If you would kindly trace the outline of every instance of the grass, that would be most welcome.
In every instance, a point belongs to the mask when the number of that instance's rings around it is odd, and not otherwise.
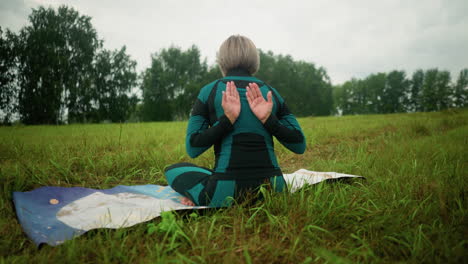
[[[351,183],[322,184],[306,187],[295,193],[266,195],[265,201],[248,205],[243,204],[230,208],[192,212],[181,212],[132,227],[117,230],[103,229],[91,231],[82,236],[56,247],[43,246],[39,251],[22,231],[17,221],[12,202],[12,191],[26,191],[43,186],[80,186],[92,188],[110,188],[120,184],[166,184],[163,175],[164,167],[177,162],[190,161],[203,166],[212,166],[213,154],[209,151],[193,161],[185,153],[184,138],[186,122],[162,123],[0,127],[0,263],[166,263],[170,262],[193,263],[352,263],[356,262],[371,263],[405,262],[414,263],[462,263],[468,261],[467,173],[468,109],[431,113],[305,118],[299,120],[306,135],[308,145],[305,155],[295,155],[276,143],[277,155],[284,172],[292,172],[300,168],[319,171],[334,171],[366,176],[368,180]]]

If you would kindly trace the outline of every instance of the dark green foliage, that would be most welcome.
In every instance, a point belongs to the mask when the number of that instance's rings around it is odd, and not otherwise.
[[[386,107],[390,108],[385,100],[384,94],[388,94],[389,87],[387,83],[387,74],[384,73],[370,74],[366,79],[362,80],[353,78],[352,80],[345,82],[343,85],[334,87],[334,102],[338,112],[344,115],[349,114],[366,114],[383,112]]]
[[[204,76],[202,82],[205,84],[207,84],[217,79],[219,79],[223,77],[221,71],[217,65],[214,65],[210,67],[209,66],[208,70]]]
[[[16,79],[17,81],[16,54],[15,43],[17,40],[16,36],[8,30],[5,33],[0,26],[0,123],[6,124],[11,122],[11,116],[16,111],[17,103],[15,99],[17,98],[17,88]]]
[[[358,109],[364,109],[364,107],[357,105],[357,99],[353,98],[355,94],[359,89],[359,80],[353,78],[352,80],[346,82],[342,85],[337,87],[334,89],[335,103],[337,107],[343,115],[350,114],[360,113]]]
[[[407,103],[406,94],[410,82],[406,79],[404,71],[393,71],[388,74],[383,73],[373,74],[362,80],[357,79],[353,79],[344,83],[343,85],[335,87],[334,95],[335,103],[339,111],[343,114],[359,114],[382,113],[388,113],[403,112]]]
[[[152,66],[143,72],[141,89],[143,93],[142,119],[146,121],[171,120],[178,120],[187,118],[194,101],[200,89],[205,85],[217,79],[222,78],[221,72],[216,65],[209,68],[205,62],[201,62],[199,50],[195,45],[185,51],[175,47],[162,50],[152,56]],[[324,68],[316,68],[314,64],[301,61],[294,61],[291,56],[275,55],[271,52],[265,53],[260,50],[260,58],[261,64],[260,69],[256,76],[278,90],[288,103],[288,107],[297,116],[320,115],[330,115],[333,105],[330,80]]]
[[[407,106],[410,111],[420,111],[422,110],[421,97],[422,88],[424,80],[424,74],[423,70],[417,70],[417,71],[413,73],[410,86],[409,96],[408,100],[408,104]]]
[[[276,55],[270,51],[266,53],[260,50],[260,60],[261,64],[260,69],[256,76],[266,82],[273,87],[277,89],[287,102],[290,109],[296,116],[308,116],[312,115],[317,116],[329,115],[331,113],[333,104],[332,97],[332,92],[330,80],[324,68],[320,67],[317,68],[314,64],[302,61],[295,61],[290,55]]]
[[[376,74],[372,74],[366,78],[364,82],[367,90],[368,94],[366,102],[366,113],[377,113],[382,111],[384,103],[383,99],[381,95],[385,89],[386,85],[387,74],[383,73],[378,73]]]
[[[382,106],[381,113],[389,113],[404,112],[405,108],[404,105],[406,97],[406,93],[409,87],[409,82],[406,78],[406,75],[404,71],[392,71],[387,75],[387,79],[385,87],[381,96]]]
[[[453,92],[454,98],[454,106],[457,107],[466,107],[468,104],[468,68],[461,71],[460,72],[456,83],[454,86]]]
[[[422,89],[421,99],[422,105],[422,109],[425,111],[433,111],[440,110],[440,105],[441,98],[438,97],[441,92],[439,89],[439,73],[438,69],[431,69],[426,71]]]
[[[436,111],[438,111],[449,108],[452,104],[452,99],[450,98],[451,94],[451,79],[450,72],[448,71],[439,71],[437,81],[437,94],[436,98],[438,98],[437,107]]]
[[[354,79],[334,87],[334,101],[337,112],[343,114],[395,113],[400,112],[429,111],[438,111],[453,107],[466,107],[468,87],[468,69],[462,70],[456,83],[452,84],[449,71],[441,71],[436,68],[425,71],[421,70],[414,72],[411,79],[407,79],[405,71],[393,71],[387,74],[383,73],[373,74],[362,80]]]
[[[120,122],[127,120],[135,108],[138,98],[131,92],[137,83],[137,75],[135,70],[136,62],[127,55],[125,47],[115,51],[108,51],[102,48],[102,42],[98,38],[97,34],[91,23],[91,17],[81,15],[72,8],[62,6],[57,9],[40,7],[33,10],[29,18],[30,23],[26,26],[16,35],[7,31],[4,37],[0,28],[0,43],[1,57],[0,69],[1,73],[0,84],[2,89],[0,93],[0,112],[4,123],[10,121],[12,114],[18,113],[21,121],[27,124],[50,124],[82,122],[99,122],[105,120]]]
[[[129,96],[133,87],[137,85],[136,61],[132,60],[126,53],[126,47],[124,46],[119,50],[111,51],[103,49],[97,55],[95,61],[92,95],[93,105],[95,109],[93,119],[97,121],[109,120],[113,122],[121,122],[126,121],[135,110],[138,99],[135,94]]]
[[[193,103],[201,87],[206,84],[204,78],[207,73],[207,63],[200,60],[200,51],[194,44],[192,47],[184,51],[177,47],[171,47],[167,49],[163,49],[158,53],[153,54],[151,67],[145,70],[142,76],[142,82],[141,87],[143,98],[142,119],[145,121],[155,121],[179,119],[187,119]]]
[[[64,122],[66,111],[68,115],[68,120],[73,122],[86,121],[91,108],[92,63],[97,49],[101,44],[91,23],[91,17],[83,16],[73,9],[62,5],[57,10],[41,7],[34,9],[29,17],[30,24],[24,27],[19,34],[19,67],[18,71],[19,79],[19,112],[24,123],[31,124],[38,124],[42,123],[53,124]]]

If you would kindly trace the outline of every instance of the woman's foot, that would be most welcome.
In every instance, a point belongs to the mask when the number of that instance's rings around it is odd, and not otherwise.
[[[182,197],[184,198],[181,198],[181,203],[184,205],[191,206],[195,206],[195,205],[191,200],[186,197]]]

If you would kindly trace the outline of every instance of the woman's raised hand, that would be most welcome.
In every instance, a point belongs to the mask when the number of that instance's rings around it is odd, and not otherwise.
[[[246,87],[247,91],[246,90],[246,95],[250,108],[257,118],[264,124],[270,115],[272,111],[273,104],[272,97],[272,93],[270,90],[267,94],[267,102],[264,98],[257,84],[255,83],[249,83],[249,86]]]
[[[227,82],[226,87],[226,91],[223,91],[222,103],[222,107],[224,111],[225,114],[232,124],[236,121],[240,113],[241,107],[239,94],[235,85],[233,81],[229,82]]]

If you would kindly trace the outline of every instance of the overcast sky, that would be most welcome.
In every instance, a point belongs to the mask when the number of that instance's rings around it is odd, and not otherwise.
[[[208,58],[208,63],[213,64],[218,47],[230,34],[240,34],[251,38],[257,47],[265,51],[271,50],[276,54],[290,54],[295,59],[314,63],[325,68],[334,84],[338,84],[355,77],[361,78],[376,72],[387,72],[397,68],[411,73],[418,68],[426,69],[436,67],[449,70],[455,75],[463,68],[468,68],[468,0],[408,0],[404,1],[370,0],[361,1],[341,0],[277,1],[235,0],[231,1],[217,0],[135,0],[131,1],[99,0],[0,0],[0,26],[16,31],[28,23],[27,18],[32,9],[42,5],[56,7],[63,4],[74,7],[81,13],[92,17],[92,22],[107,49],[115,49],[125,45],[129,54],[137,61],[139,72],[149,66],[151,54],[172,44],[186,49],[195,43],[200,49],[203,57]]]

